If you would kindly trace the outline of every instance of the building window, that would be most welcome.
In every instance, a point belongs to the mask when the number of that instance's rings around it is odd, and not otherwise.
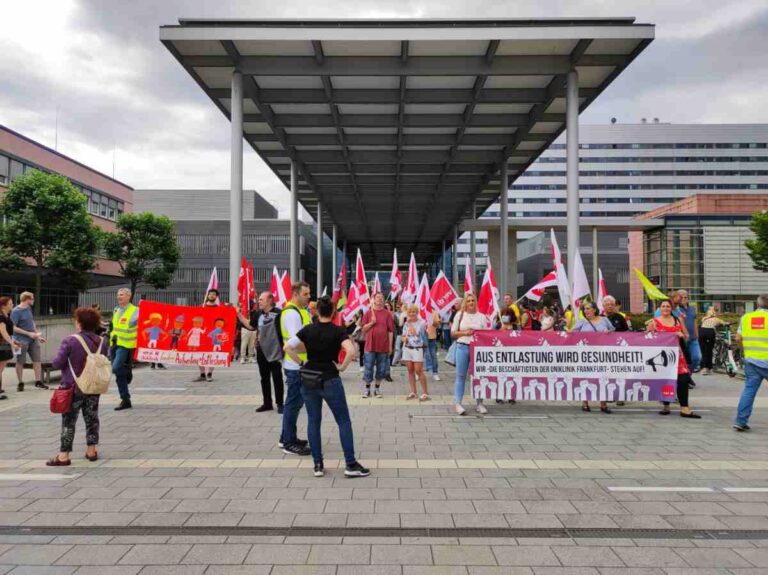
[[[0,184],[7,184],[9,177],[9,158],[6,156],[0,154]]]
[[[10,162],[10,182],[12,182],[18,177],[22,175],[24,171],[24,167],[22,163],[12,159]]]

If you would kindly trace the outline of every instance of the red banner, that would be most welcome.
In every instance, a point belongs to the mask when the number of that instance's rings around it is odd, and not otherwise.
[[[139,361],[185,365],[218,366],[229,366],[235,333],[236,313],[233,306],[178,306],[146,300],[142,300],[139,305],[139,315],[136,352],[134,357]]]

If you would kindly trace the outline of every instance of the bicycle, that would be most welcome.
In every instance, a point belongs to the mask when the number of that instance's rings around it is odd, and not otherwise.
[[[732,333],[730,327],[730,323],[725,323],[722,331],[716,332],[716,336],[715,345],[713,351],[713,362],[714,366],[724,368],[729,377],[735,377],[737,373],[742,366],[742,351],[739,346],[735,345],[732,340]]]

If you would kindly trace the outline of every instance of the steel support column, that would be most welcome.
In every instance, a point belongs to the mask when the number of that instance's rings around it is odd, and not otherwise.
[[[578,72],[574,69],[567,74],[566,99],[566,133],[567,139],[566,143],[567,157],[567,239],[568,273],[571,285],[575,276],[575,268],[576,254],[580,247],[580,208],[579,175],[579,143],[578,126],[579,104]],[[563,302],[564,307],[571,302]]]
[[[470,235],[470,257],[471,275],[473,288],[476,283],[477,274],[476,259],[476,232],[471,230]],[[477,213],[476,202],[473,202],[472,209],[472,218],[473,220],[477,218]],[[475,287],[475,293],[477,290]]]
[[[597,301],[600,292],[599,287],[599,271],[598,248],[598,232],[596,227],[592,227],[592,257],[593,279],[593,300]]]
[[[316,297],[319,298],[323,290],[323,242],[322,219],[322,203],[318,200],[316,226],[317,226],[316,235],[316,251],[317,255],[316,272]]]
[[[238,300],[238,285],[239,273],[242,255],[242,209],[243,187],[243,82],[242,74],[236,70],[231,77],[231,164],[230,187],[230,241],[229,274],[229,302],[235,304]]]
[[[332,230],[332,272],[331,277],[332,281],[331,292],[335,289],[337,281],[338,266],[337,255],[338,249],[337,244],[338,240],[337,231],[337,225],[333,223]]]
[[[458,285],[459,278],[458,267],[458,224],[454,228],[453,238],[452,259],[452,283],[454,287]]]
[[[500,174],[500,188],[499,192],[500,214],[501,218],[499,259],[500,265],[498,286],[501,294],[504,294],[508,289],[509,251],[508,201],[508,180],[507,161],[506,157],[502,163]]]
[[[298,176],[296,163],[292,159],[291,166],[290,222],[290,278],[294,282],[299,280],[299,249],[298,226]]]

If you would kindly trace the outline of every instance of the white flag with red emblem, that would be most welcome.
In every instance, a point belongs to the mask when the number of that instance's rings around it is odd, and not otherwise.
[[[430,293],[433,308],[443,317],[451,308],[460,298],[458,294],[445,275],[442,271],[440,271],[432,286]]]
[[[207,295],[210,290],[214,289],[218,291],[219,287],[217,272],[217,268],[214,267],[211,274],[206,291],[204,298],[204,304],[207,299]],[[220,299],[217,295],[216,302],[215,300],[216,305],[220,305]]]
[[[598,267],[598,289],[597,300],[596,302],[599,310],[602,314],[604,311],[604,300],[607,295],[607,290],[606,286],[601,269]]]
[[[390,276],[390,297],[394,299],[402,289],[402,275],[399,269],[397,257],[397,251],[395,248],[393,256],[393,261],[392,270]]]
[[[373,286],[371,295],[374,296],[379,293],[383,293],[378,271],[375,274]]]
[[[281,309],[287,301],[287,299],[281,278],[275,265],[273,269],[269,290],[275,301],[275,305]]]
[[[358,289],[356,284],[354,282],[350,287],[347,296],[346,304],[342,313],[344,321],[348,321],[352,319],[357,312],[360,311],[366,312],[368,306],[363,306],[360,298]]]
[[[499,292],[489,257],[488,262],[488,266],[485,272],[482,284],[478,295],[477,304],[478,311],[488,317],[491,317],[499,312]]]
[[[583,298],[591,295],[591,291],[580,253],[578,250],[575,255],[574,268],[573,287],[572,291],[573,307],[574,310],[581,307]]]
[[[467,263],[465,267],[465,274],[463,290],[463,294],[475,293],[473,271],[470,263]]]
[[[345,252],[343,250],[341,260],[341,266],[337,280],[332,293],[332,302],[335,307],[342,298],[343,298],[347,288],[347,268]]]
[[[524,297],[534,301],[539,301],[544,295],[546,288],[558,285],[557,274],[554,270],[543,278],[528,291],[524,296]]]
[[[402,301],[408,304],[414,303],[415,302],[418,289],[418,274],[414,254],[411,253],[407,278],[406,283],[401,296]]]
[[[419,314],[426,322],[431,315],[431,307],[430,289],[427,275],[425,272],[417,289],[416,303],[419,308]]]
[[[558,245],[555,233],[553,229],[551,229],[551,247],[553,259],[553,265],[557,278],[557,285],[561,304],[564,308],[570,304],[571,304],[570,289],[567,275],[564,264],[563,266],[561,253]]]

